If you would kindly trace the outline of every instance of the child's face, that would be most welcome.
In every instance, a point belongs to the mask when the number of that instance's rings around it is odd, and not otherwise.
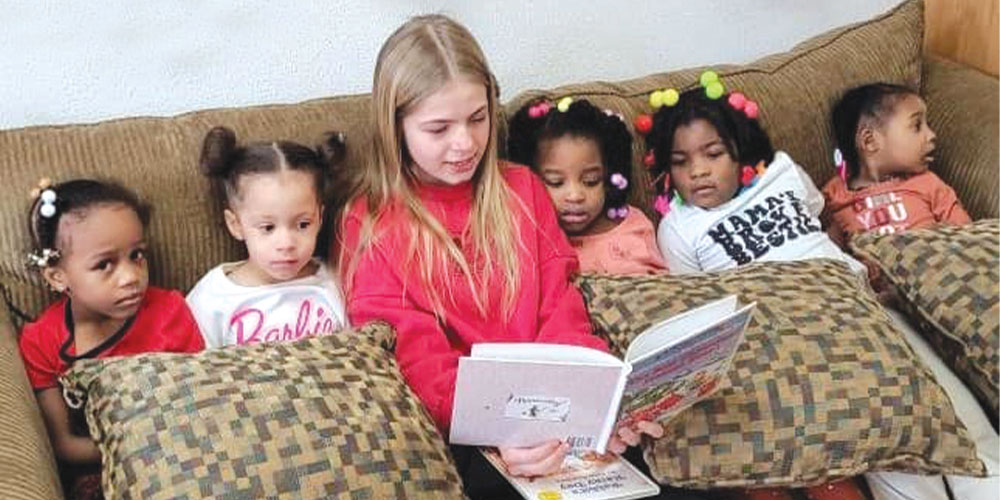
[[[248,275],[251,282],[258,285],[283,282],[300,277],[311,260],[321,223],[322,209],[314,186],[315,180],[310,172],[299,170],[284,170],[272,173],[246,175],[239,180],[239,198],[231,209],[226,210],[226,223],[231,234],[246,244],[248,252]]]
[[[402,119],[402,127],[407,149],[412,160],[412,169],[418,179],[428,184],[456,185],[468,182],[474,175],[488,145],[490,134],[490,121],[486,86],[482,83],[463,78],[452,80],[436,92],[418,102]]]
[[[134,210],[123,203],[96,205],[82,211],[67,213],[59,221],[57,245],[62,254],[57,264],[45,270],[45,278],[55,289],[64,291],[72,300],[72,307],[75,320],[99,321],[108,319],[123,320],[136,314],[148,285],[148,270],[143,224]]]
[[[738,163],[733,159],[713,126],[707,120],[697,119],[688,124],[677,127],[674,134],[670,162],[671,181],[685,202],[706,209],[714,208],[732,199],[740,187]]]
[[[897,101],[891,114],[877,131],[879,138],[879,147],[872,164],[877,166],[879,174],[915,174],[927,171],[934,158],[936,135],[926,122],[926,105],[920,97],[910,94]]]
[[[555,205],[560,225],[565,232],[570,235],[586,234],[601,217],[605,199],[604,181],[605,171],[598,145],[592,139],[565,136],[555,139],[544,141],[539,144],[538,160],[538,171]]]

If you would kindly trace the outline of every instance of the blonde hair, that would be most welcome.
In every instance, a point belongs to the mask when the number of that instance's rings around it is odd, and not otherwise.
[[[415,263],[423,287],[439,320],[444,320],[444,301],[438,288],[444,288],[451,303],[455,303],[452,287],[441,287],[433,281],[434,277],[447,276],[448,269],[457,267],[463,275],[481,315],[487,314],[493,279],[499,277],[503,282],[503,313],[509,318],[519,286],[518,256],[519,228],[513,215],[512,194],[503,178],[497,155],[498,86],[478,44],[467,28],[442,14],[413,17],[393,33],[380,50],[375,70],[372,97],[374,133],[372,166],[363,173],[357,196],[367,197],[367,209],[361,223],[360,242],[347,270],[345,283],[349,288],[360,255],[375,245],[378,237],[374,229],[383,209],[400,206],[411,218],[409,246],[404,269]],[[474,247],[473,261],[469,262],[442,224],[422,203],[412,187],[415,180],[401,124],[402,118],[423,99],[431,95],[456,78],[465,78],[481,82],[486,86],[490,127],[488,143],[473,178],[474,191],[469,225],[466,230]]]

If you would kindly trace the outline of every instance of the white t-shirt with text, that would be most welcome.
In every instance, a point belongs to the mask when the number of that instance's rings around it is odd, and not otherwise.
[[[343,295],[325,264],[318,261],[317,271],[313,275],[272,285],[244,286],[236,283],[228,277],[226,271],[241,263],[226,263],[211,269],[191,290],[186,299],[201,330],[207,348],[281,341],[290,341],[312,336],[330,334],[347,326]]]
[[[669,214],[660,221],[656,239],[672,274],[719,271],[758,261],[785,261],[815,258],[829,258],[847,262],[856,272],[865,273],[864,266],[841,250],[822,229],[819,218],[825,200],[808,175],[785,153],[780,151],[754,185],[740,193],[733,199],[717,207],[706,209],[673,200]]]

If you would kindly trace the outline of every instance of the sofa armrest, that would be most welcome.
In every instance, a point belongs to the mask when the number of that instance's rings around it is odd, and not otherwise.
[[[954,188],[959,198],[973,219],[998,218],[998,184],[1000,180],[1000,156],[998,144],[998,112],[998,79],[966,66],[934,57],[925,57],[923,65],[922,93],[928,104],[928,121],[937,134],[937,161],[933,169],[943,180]]]
[[[63,498],[55,460],[46,429],[25,373],[17,342],[16,330],[9,318],[6,307],[0,303],[0,444],[0,494],[3,498],[32,499],[44,499]]]

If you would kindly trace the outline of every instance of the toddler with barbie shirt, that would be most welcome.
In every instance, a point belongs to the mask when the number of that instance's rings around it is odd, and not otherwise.
[[[208,346],[212,348],[291,340],[333,333],[347,326],[343,298],[334,273],[329,272],[326,264],[313,256],[324,217],[325,181],[327,170],[343,158],[346,150],[341,134],[327,134],[323,143],[315,150],[290,141],[261,142],[239,147],[233,130],[217,126],[205,136],[200,162],[201,170],[213,181],[213,192],[225,200],[224,219],[229,233],[247,246],[248,259],[236,262],[221,264],[210,270],[186,296]]]

